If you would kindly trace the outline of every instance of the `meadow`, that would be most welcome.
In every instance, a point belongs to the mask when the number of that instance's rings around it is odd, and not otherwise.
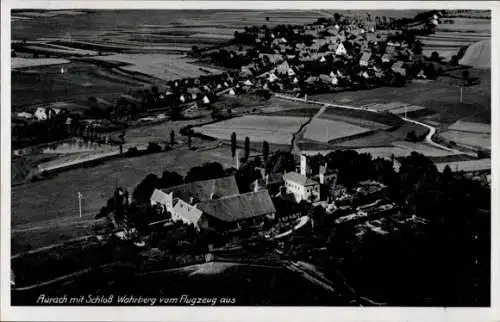
[[[70,101],[86,104],[89,97],[93,96],[100,97],[107,100],[112,101],[132,89],[136,89],[138,85],[118,75],[114,75],[102,68],[93,64],[82,62],[72,62],[62,65],[60,64],[48,66],[42,66],[19,70],[12,72],[11,81],[12,82],[11,91],[12,107],[13,111],[19,110],[22,106],[61,101]],[[60,71],[63,65],[66,73],[62,74]]]
[[[451,71],[444,75],[440,76],[437,80],[424,83],[414,82],[403,87],[386,87],[357,91],[354,95],[350,92],[322,94],[311,96],[312,100],[356,106],[360,107],[371,104],[386,104],[394,102],[399,102],[410,105],[422,106],[437,113],[423,116],[422,120],[436,121],[444,126],[450,125],[460,119],[473,115],[484,123],[490,123],[491,91],[491,70],[469,68],[470,77],[478,79],[479,84],[463,88],[463,102],[460,104],[458,85],[463,83],[460,71]]]
[[[11,61],[11,67],[13,70],[16,69],[31,67],[43,66],[50,65],[58,65],[70,63],[70,61],[65,59],[55,58],[28,58],[14,57]]]
[[[482,149],[491,150],[491,134],[489,133],[466,132],[449,130],[444,132],[439,133],[439,136],[450,142],[452,141],[459,145],[476,150],[478,149]]]
[[[223,140],[229,140],[232,133],[235,132],[239,140],[243,141],[245,137],[249,137],[250,141],[257,142],[268,141],[269,143],[284,144],[290,144],[294,132],[298,131],[302,125],[308,121],[308,117],[285,117],[275,116],[253,115],[246,115],[246,116],[234,118],[228,120],[194,128],[194,131],[212,137]]]
[[[150,173],[160,175],[164,170],[175,171],[184,176],[191,167],[200,165],[206,162],[218,162],[227,168],[234,165],[229,146],[214,149],[201,151],[193,151],[182,148],[160,153],[128,158],[124,157],[89,167],[82,167],[62,172],[42,181],[32,182],[12,187],[11,215],[12,233],[11,240],[13,253],[20,252],[49,245],[55,242],[86,235],[92,233],[91,227],[94,217],[105,204],[112,194],[117,185],[125,188],[132,192],[133,188]],[[83,194],[83,216],[79,219],[78,210],[78,191]]]
[[[127,66],[119,67],[123,70],[142,73],[166,81],[191,77],[197,77],[203,75],[207,75],[207,70],[212,74],[218,74],[222,72],[217,69],[204,67],[203,70],[199,67],[191,62],[183,56],[179,55],[153,54],[114,54],[110,55],[97,57],[96,59],[104,61],[120,62],[128,64]]]
[[[369,129],[343,122],[331,120],[327,120],[319,118],[315,118],[308,124],[303,136],[305,139],[317,141],[322,142],[328,142],[339,138],[346,137],[354,135],[363,133],[369,131]]]

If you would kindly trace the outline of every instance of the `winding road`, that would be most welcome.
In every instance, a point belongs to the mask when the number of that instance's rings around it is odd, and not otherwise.
[[[299,98],[279,93],[275,93],[274,96],[279,98],[293,101],[297,101],[314,104],[322,105],[322,107],[318,113],[311,118],[311,120],[316,117],[320,115],[324,111],[326,107],[334,107],[355,110],[361,110],[370,112],[375,113],[382,113],[376,110],[368,108],[345,105],[333,104],[331,103],[312,100],[307,100],[303,98]],[[466,152],[454,149],[448,147],[433,141],[433,137],[436,132],[436,128],[428,124],[415,120],[403,117],[400,118],[406,122],[407,122],[423,126],[429,129],[429,131],[425,138],[425,143],[439,149],[458,154],[464,154],[472,157],[476,157],[476,154],[472,152]]]

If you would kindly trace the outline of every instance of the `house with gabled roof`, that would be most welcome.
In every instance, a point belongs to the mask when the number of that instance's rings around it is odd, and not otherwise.
[[[340,56],[347,55],[347,51],[345,46],[344,43],[339,43],[335,51],[335,54]]]
[[[372,54],[369,52],[364,52],[361,57],[359,62],[360,66],[368,66],[370,58],[371,58]]]
[[[286,60],[279,65],[277,66],[276,70],[278,74],[287,74],[290,68],[290,66]]]
[[[397,61],[391,66],[391,70],[396,73],[398,73],[404,76],[406,75],[406,69],[402,66],[404,66],[404,62],[402,61]]]
[[[173,194],[172,198],[179,198],[187,202],[194,203],[210,200],[217,197],[229,196],[239,194],[239,190],[234,175],[225,177],[207,180],[190,182],[160,190],[166,194]]]
[[[200,222],[202,218],[203,212],[199,209],[198,209],[196,205],[192,205],[178,198],[174,200],[174,205],[170,212],[171,214],[171,219],[174,221],[181,221],[186,224],[193,224],[196,228],[200,229]]]
[[[297,203],[303,200],[311,202],[316,202],[320,200],[320,184],[312,179],[308,179],[306,175],[295,172],[284,173],[283,178],[287,192],[293,194]]]
[[[276,212],[274,205],[267,190],[262,190],[255,192],[250,192],[233,196],[224,197],[217,199],[204,202],[198,204],[197,208],[203,212],[204,219],[203,228],[219,231],[224,230],[231,230],[240,229],[244,227],[251,227],[260,226],[266,219],[273,220]]]

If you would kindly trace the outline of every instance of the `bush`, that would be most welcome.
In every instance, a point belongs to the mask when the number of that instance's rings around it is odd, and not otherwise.
[[[129,157],[133,157],[141,155],[140,154],[139,150],[135,147],[130,147],[132,148],[129,148],[125,154],[125,156]]]
[[[162,151],[162,149],[160,145],[156,143],[152,142],[151,141],[148,145],[147,149],[147,153],[157,153]]]

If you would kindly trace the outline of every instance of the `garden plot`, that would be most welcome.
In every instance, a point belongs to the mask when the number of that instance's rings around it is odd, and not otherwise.
[[[269,141],[269,143],[282,144],[290,144],[293,134],[299,130],[302,125],[308,121],[308,117],[285,117],[273,116],[251,115],[240,117],[199,127],[193,129],[198,133],[223,140],[229,140],[232,133],[235,132],[239,141],[243,141],[247,136],[253,142]]]
[[[339,121],[324,119],[314,118],[308,126],[304,134],[304,138],[325,143],[339,138],[351,136],[367,132],[369,131],[369,129],[362,127]]]

